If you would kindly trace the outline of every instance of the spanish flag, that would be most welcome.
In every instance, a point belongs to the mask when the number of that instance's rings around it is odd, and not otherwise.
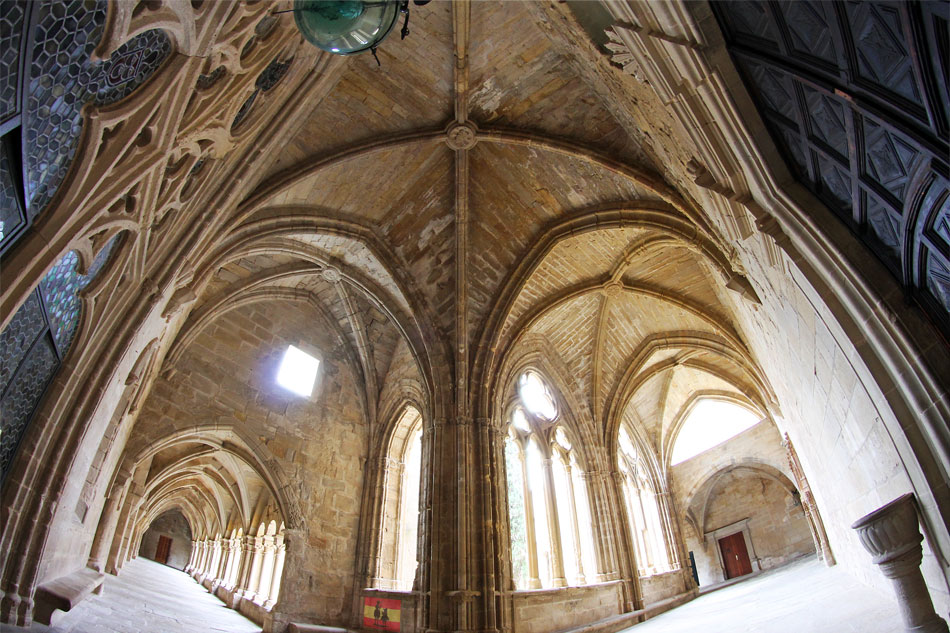
[[[401,600],[368,597],[364,597],[364,628],[372,630],[386,631],[398,633],[400,629]]]

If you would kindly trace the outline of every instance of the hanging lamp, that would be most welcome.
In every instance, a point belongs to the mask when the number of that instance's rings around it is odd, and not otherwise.
[[[349,55],[371,50],[375,56],[376,48],[391,32],[400,14],[404,14],[405,20],[401,33],[403,40],[409,33],[408,24],[409,0],[295,0],[293,11],[297,27],[307,41],[325,51],[340,55]],[[429,0],[414,0],[415,5],[426,5]]]

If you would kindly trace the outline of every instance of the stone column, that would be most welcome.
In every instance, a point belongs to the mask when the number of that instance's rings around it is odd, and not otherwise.
[[[242,545],[242,555],[236,588],[237,597],[245,597],[249,590],[254,550],[253,537],[249,536],[245,536]]]
[[[625,477],[619,470],[614,470],[609,474],[609,499],[613,504],[613,515],[605,515],[602,520],[609,521],[611,516],[615,517],[612,522],[613,537],[616,544],[615,557],[619,577],[622,582],[624,608],[628,611],[644,608],[638,570],[638,559],[634,540],[636,536],[633,532],[632,502],[624,491]],[[589,488],[592,482],[588,482]],[[604,479],[608,479],[605,474]]]
[[[228,553],[227,560],[222,578],[222,584],[226,589],[231,590],[233,587],[233,578],[235,570],[235,566],[238,554],[238,545],[236,537],[227,540]]]
[[[253,556],[248,585],[247,589],[245,593],[245,597],[250,600],[254,600],[258,593],[262,567],[263,557],[263,539],[259,537],[254,539],[253,548]]]
[[[567,585],[563,567],[563,559],[559,519],[554,490],[555,489],[551,457],[546,457],[542,460],[544,475],[544,488],[549,531],[549,537],[551,545],[552,565],[552,583],[554,587],[563,587]]]
[[[575,553],[576,565],[578,571],[576,581],[578,585],[586,585],[586,579],[583,568],[583,561],[575,497],[574,482],[572,475],[572,468],[568,460],[562,458],[569,495],[569,508]]]
[[[528,553],[529,581],[528,589],[537,589],[542,587],[539,576],[537,544],[534,520],[534,509],[528,477],[526,449],[522,444],[519,448],[519,455],[522,472],[523,494],[524,502],[526,533],[526,541]]]
[[[198,541],[191,541],[191,552],[188,556],[188,563],[185,567],[185,572],[190,574],[194,571],[195,567],[195,563],[198,559]]]
[[[611,521],[612,509],[607,488],[607,474],[599,471],[588,471],[581,474],[586,486],[586,492],[589,502],[594,536],[595,554],[597,565],[597,582],[607,582],[618,579],[620,575],[617,566],[617,559],[615,551],[616,527]]]
[[[892,581],[897,597],[901,615],[907,633],[948,633],[947,623],[936,614],[931,598],[920,570],[923,536],[920,531],[913,493],[907,493],[856,521],[851,527],[857,531],[863,546],[872,556],[872,562],[880,567],[882,573]]]
[[[125,547],[132,530],[132,523],[137,512],[138,505],[141,501],[144,488],[138,481],[133,481],[125,497],[119,517],[106,564],[106,571],[111,574],[116,575],[124,562]]]
[[[667,492],[654,493],[666,551],[667,567],[667,571],[679,566],[679,556],[671,520],[672,514],[670,507],[668,491]]]
[[[88,562],[88,566],[100,572],[104,570],[109,553],[110,546],[114,538],[116,528],[120,518],[120,510],[125,499],[128,488],[128,475],[122,481],[118,481],[114,484],[99,522]]]
[[[225,581],[227,567],[230,560],[231,550],[229,540],[221,539],[218,544],[219,558],[214,574],[215,586],[223,585]]]
[[[269,594],[274,571],[275,559],[275,550],[274,537],[270,535],[263,537],[264,543],[263,548],[264,552],[262,557],[261,572],[260,578],[258,584],[258,599],[263,606],[269,599]]]
[[[278,536],[275,540],[275,561],[270,586],[268,593],[268,599],[264,606],[270,609],[276,602],[279,595],[279,590],[285,557],[285,547],[282,542],[282,537]]]
[[[199,574],[198,578],[199,582],[203,581],[209,574],[210,561],[212,552],[211,541],[206,538],[203,542],[203,553],[201,562],[199,568]]]

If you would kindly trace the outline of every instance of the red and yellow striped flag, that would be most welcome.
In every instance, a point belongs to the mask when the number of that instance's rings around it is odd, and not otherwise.
[[[401,600],[366,597],[364,599],[364,628],[398,633],[400,629]]]

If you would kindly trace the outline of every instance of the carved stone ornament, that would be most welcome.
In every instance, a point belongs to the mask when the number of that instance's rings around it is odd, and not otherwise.
[[[618,281],[611,281],[604,286],[603,289],[604,296],[611,298],[617,297],[621,295],[623,291],[623,284]]]
[[[468,150],[474,147],[477,141],[476,131],[473,125],[469,123],[455,123],[447,129],[445,138],[447,146],[453,150]]]
[[[947,623],[935,613],[931,598],[920,570],[923,536],[919,529],[917,513],[913,493],[908,493],[894,500],[855,522],[851,527],[858,532],[862,545],[872,556],[872,562],[880,566],[882,573],[893,581],[902,619],[907,633],[948,633]]]
[[[330,283],[337,283],[341,281],[342,277],[340,272],[337,268],[331,267],[325,267],[321,273],[324,280]]]

